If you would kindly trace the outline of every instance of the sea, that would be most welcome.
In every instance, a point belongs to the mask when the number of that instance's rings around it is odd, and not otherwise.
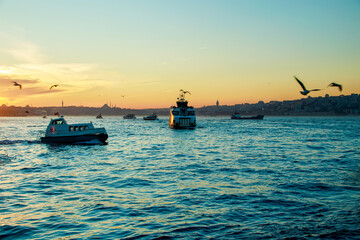
[[[102,119],[97,119],[93,116],[67,117],[69,123],[91,122],[97,127],[105,127],[109,135],[108,144],[54,145],[42,144],[40,140],[50,120],[39,117],[0,117],[0,239],[360,239],[360,117],[271,117],[265,116],[264,120],[232,120],[228,117],[197,117],[197,127],[193,130],[173,130],[168,127],[168,117],[162,117],[157,121],[145,121],[139,117],[134,120],[106,116]]]

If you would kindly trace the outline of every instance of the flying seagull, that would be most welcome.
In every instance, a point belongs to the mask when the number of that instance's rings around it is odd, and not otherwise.
[[[340,84],[334,83],[336,82],[333,82],[329,84],[328,87],[338,87],[340,92],[341,90],[342,92],[342,85]]]
[[[189,93],[190,95],[192,94],[188,91],[186,91],[182,89],[180,91],[184,94]]]
[[[20,90],[22,89],[22,85],[14,81],[12,81],[13,85],[15,86],[19,86]]]
[[[54,84],[56,85],[52,85],[49,90],[50,90],[54,87],[58,87],[60,85]]]
[[[302,95],[306,95],[310,93],[312,91],[319,91],[322,89],[317,89],[307,90],[303,83],[295,76],[294,75],[295,80],[299,83],[303,90],[304,91],[300,91],[300,92]]]

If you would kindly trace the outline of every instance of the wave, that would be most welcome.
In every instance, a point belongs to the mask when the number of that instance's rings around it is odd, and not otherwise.
[[[0,140],[0,145],[10,145],[22,143],[40,143],[40,140],[2,140],[1,142]]]
[[[1,154],[0,152],[0,165],[2,165],[10,162],[14,159],[6,154]]]

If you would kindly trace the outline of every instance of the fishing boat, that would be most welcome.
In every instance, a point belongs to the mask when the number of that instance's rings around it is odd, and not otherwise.
[[[136,116],[133,114],[128,114],[122,117],[125,119],[136,119]]]
[[[143,116],[143,120],[157,120],[158,118],[156,113],[152,113],[154,114],[144,117]]]
[[[262,120],[264,117],[264,115],[250,116],[242,117],[244,116],[242,116],[238,113],[234,113],[231,117],[231,119],[242,120]]]
[[[102,114],[100,114],[95,117],[98,119],[102,119],[102,117],[103,119]]]
[[[194,129],[196,126],[196,119],[194,107],[190,106],[188,106],[188,102],[185,98],[185,94],[191,92],[185,91],[181,89],[180,92],[179,97],[178,97],[176,102],[176,106],[171,106],[170,110],[169,127],[173,128],[174,129]]]
[[[103,143],[105,143],[108,137],[108,135],[105,128],[95,128],[91,122],[90,123],[68,124],[62,115],[61,117],[55,119],[51,119],[49,124],[46,130],[45,137],[41,137],[41,142],[46,143],[59,143],[66,144],[83,143],[87,142],[92,141]]]

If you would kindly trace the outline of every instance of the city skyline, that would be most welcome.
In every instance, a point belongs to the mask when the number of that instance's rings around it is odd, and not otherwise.
[[[64,101],[66,105],[89,106],[98,107],[110,102],[118,107],[139,109],[168,107],[175,103],[179,89],[189,90],[192,94],[187,97],[192,106],[213,105],[218,99],[222,105],[301,99],[300,88],[292,76],[296,75],[307,87],[325,89],[330,82],[343,83],[344,89],[341,93],[336,87],[309,94],[313,97],[329,95],[335,96],[359,93],[360,87],[360,9],[360,1],[225,1],[98,1],[44,1],[40,0],[26,1],[22,0],[10,1],[0,1],[0,104],[16,105],[55,106]],[[22,84],[22,90],[12,85],[12,80]],[[53,84],[60,85],[50,90]]]

